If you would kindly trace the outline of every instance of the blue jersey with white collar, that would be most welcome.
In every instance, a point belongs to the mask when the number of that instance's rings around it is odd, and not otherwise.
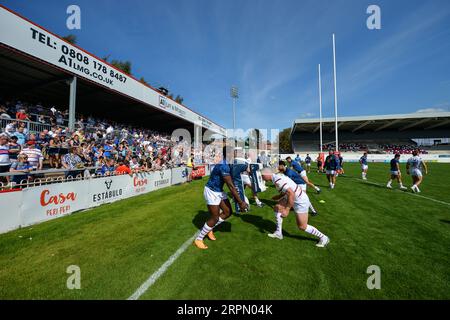
[[[366,165],[367,165],[367,156],[362,156],[360,159],[361,164]]]
[[[292,169],[293,169],[299,173],[305,170],[303,168],[298,162],[295,161],[292,161],[291,164]]]
[[[211,173],[208,181],[206,185],[208,188],[215,192],[223,192],[223,187],[225,182],[224,179],[225,176],[230,176],[231,174],[231,170],[230,165],[229,165],[225,163],[221,163],[223,164],[219,164],[215,165]]]
[[[391,160],[390,163],[391,171],[397,171],[398,169],[397,165],[399,164],[399,160],[398,160],[395,158]]]
[[[299,184],[306,184],[306,183],[300,175],[300,174],[293,170],[288,168],[287,167],[284,173],[284,174],[292,180],[298,185]]]
[[[325,169],[328,170],[333,171],[331,170],[336,170],[339,165],[339,161],[335,155],[333,153],[332,155],[328,155],[325,160]]]

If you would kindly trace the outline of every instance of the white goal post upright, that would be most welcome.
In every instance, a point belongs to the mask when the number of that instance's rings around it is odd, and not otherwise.
[[[322,154],[323,150],[323,142],[322,123],[322,97],[321,78],[321,66],[319,63],[318,68],[318,77],[319,95],[319,119],[320,125],[319,123],[320,137],[320,151]]]
[[[334,101],[335,121],[335,133],[336,147],[336,151],[339,151],[338,130],[338,124],[337,105],[337,93],[336,74],[336,50],[335,39],[335,35],[333,32],[333,59],[334,79]]]

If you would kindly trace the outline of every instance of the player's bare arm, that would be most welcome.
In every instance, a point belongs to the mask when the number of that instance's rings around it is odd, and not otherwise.
[[[241,200],[241,199],[237,191],[237,190],[232,181],[231,176],[224,176],[223,178],[229,189],[234,199],[238,204],[240,209],[243,211],[246,209],[247,209],[247,204]]]

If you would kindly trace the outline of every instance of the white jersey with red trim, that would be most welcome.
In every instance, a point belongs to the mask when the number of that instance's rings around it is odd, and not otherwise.
[[[288,189],[290,189],[295,193],[297,197],[301,195],[301,190],[295,182],[291,179],[285,175],[281,174],[273,174],[272,179],[272,181],[279,192],[284,194],[286,193]]]
[[[285,194],[290,189],[295,193],[295,197],[293,209],[298,214],[307,214],[309,208],[310,202],[309,198],[299,185],[298,185],[292,180],[288,177],[282,174],[273,174],[272,178],[272,182],[273,182],[276,188],[280,193]]]

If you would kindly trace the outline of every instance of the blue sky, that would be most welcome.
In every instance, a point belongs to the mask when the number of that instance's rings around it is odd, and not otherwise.
[[[339,116],[403,113],[426,109],[450,111],[450,0],[390,0],[386,1],[346,0],[206,0],[122,1],[106,0],[86,1],[0,0],[3,4],[59,35],[76,34],[81,47],[101,57],[109,54],[114,58],[132,61],[135,77],[144,76],[152,85],[165,85],[176,94],[182,94],[186,105],[225,127],[232,127],[230,85],[236,84],[240,91],[237,126],[243,128],[289,128],[295,118],[318,117],[317,64],[321,63],[322,67],[324,116],[333,116],[332,32],[336,32]],[[81,7],[82,30],[67,30],[66,25],[66,7],[75,3]],[[367,7],[374,3],[381,7],[382,30],[368,30],[366,26]]]

